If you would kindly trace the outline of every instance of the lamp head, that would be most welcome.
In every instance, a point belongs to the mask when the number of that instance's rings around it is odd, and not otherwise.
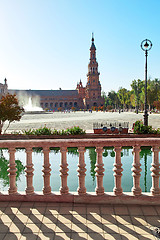
[[[143,51],[149,51],[152,47],[152,42],[150,40],[146,39],[141,42],[141,47]]]
[[[149,45],[147,41],[146,42],[144,45],[145,48],[147,49]]]

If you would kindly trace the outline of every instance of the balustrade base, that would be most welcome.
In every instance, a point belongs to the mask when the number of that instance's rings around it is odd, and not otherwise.
[[[159,205],[160,203],[160,196],[154,196],[153,197],[151,193],[144,193],[140,196],[133,196],[133,194],[129,192],[126,192],[126,193],[119,196],[115,196],[113,192],[108,192],[103,195],[99,196],[98,196],[94,193],[88,193],[85,195],[78,195],[77,192],[74,192],[64,195],[59,194],[59,192],[55,192],[48,195],[43,195],[43,193],[41,192],[35,192],[35,194],[31,195],[26,195],[25,192],[20,192],[17,194],[8,195],[7,192],[4,192],[0,194],[0,202],[6,201],[33,202],[58,202],[73,203],[94,204],[127,204],[152,205]]]

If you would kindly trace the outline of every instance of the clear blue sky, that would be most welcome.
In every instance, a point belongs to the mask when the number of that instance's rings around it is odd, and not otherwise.
[[[102,88],[106,93],[112,89],[117,91],[121,86],[130,89],[130,83],[135,79],[144,79],[144,53],[140,47],[141,41],[147,38],[152,41],[153,46],[149,53],[148,62],[148,77],[155,78],[160,78],[160,0],[69,0],[0,0],[0,83],[7,77],[9,89],[60,89],[75,89],[77,82],[81,79],[84,85],[86,84],[89,59],[89,50],[91,43],[91,36],[93,31],[97,50],[97,59],[99,64],[100,78]]]

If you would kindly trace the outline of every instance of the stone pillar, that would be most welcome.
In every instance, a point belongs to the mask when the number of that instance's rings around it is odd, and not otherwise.
[[[81,195],[82,195],[86,194],[85,179],[86,173],[85,175],[86,170],[85,166],[86,166],[84,159],[84,154],[86,150],[85,151],[85,147],[78,147],[79,157],[79,159],[78,170],[77,170],[79,174],[78,173],[79,181],[78,194]]]
[[[159,178],[160,174],[159,173],[160,170],[159,165],[160,167],[159,160],[159,152],[160,150],[158,146],[154,146],[153,148],[152,146],[153,155],[152,160],[152,164],[150,165],[152,165],[151,169],[150,169],[152,173],[151,172],[152,180],[152,186],[150,190],[153,196],[154,195],[159,195],[160,193],[159,182]]]
[[[121,147],[116,147],[114,148],[115,154],[115,161],[113,170],[114,172],[115,182],[115,186],[113,190],[113,191],[115,194],[116,195],[122,195],[123,191],[122,187],[121,186],[121,179],[123,168],[120,167],[122,167],[121,160]]]
[[[10,195],[13,194],[17,194],[16,179],[16,172],[17,170],[15,162],[15,155],[16,149],[14,148],[9,148],[8,153],[9,151],[9,165],[8,165],[9,167],[7,171],[9,172],[9,182],[10,186],[8,191]]]
[[[43,173],[44,183],[43,191],[44,195],[52,194],[51,193],[50,178],[51,173],[50,175],[51,168],[50,167],[51,165],[49,161],[49,157],[50,149],[48,147],[44,147],[43,150],[44,157],[44,161],[43,170],[42,170],[44,174]]]
[[[104,166],[102,158],[103,148],[104,147],[96,147],[97,157],[96,168],[95,168],[97,180],[97,186],[95,190],[96,190],[96,194],[99,195],[103,195],[104,193],[103,180],[104,172],[103,174],[104,170],[103,166]]]
[[[61,156],[61,163],[60,168],[61,166],[60,170],[61,174],[60,173],[61,179],[61,184],[60,193],[63,194],[68,194],[69,190],[68,185],[67,187],[67,182],[68,170],[70,170],[66,167],[68,166],[67,161],[67,147],[62,147],[60,148]]]
[[[25,169],[26,175],[27,186],[26,189],[26,194],[29,195],[34,194],[33,179],[33,177],[34,173],[33,175],[34,170],[32,160],[32,151],[33,151],[31,147],[27,148],[26,149],[26,171]]]
[[[140,184],[140,178],[141,174],[139,173],[143,170],[139,167],[141,166],[140,161],[140,154],[139,156],[140,150],[141,152],[140,146],[134,146],[133,149],[134,156],[134,160],[132,166],[133,166],[132,170],[133,174],[132,172],[133,180],[133,185],[132,189],[133,195],[137,196],[140,195],[141,195],[142,189],[141,191]]]

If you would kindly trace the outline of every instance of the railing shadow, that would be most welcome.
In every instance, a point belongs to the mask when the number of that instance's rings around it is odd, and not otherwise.
[[[18,202],[6,203],[0,202],[0,239],[20,239],[24,237],[29,240],[34,239],[61,239],[103,239],[126,239],[145,239],[143,240],[154,239],[153,236],[152,227],[159,227],[159,210],[157,206],[147,206],[121,205],[101,205],[62,203],[50,203],[38,202],[32,203]]]

